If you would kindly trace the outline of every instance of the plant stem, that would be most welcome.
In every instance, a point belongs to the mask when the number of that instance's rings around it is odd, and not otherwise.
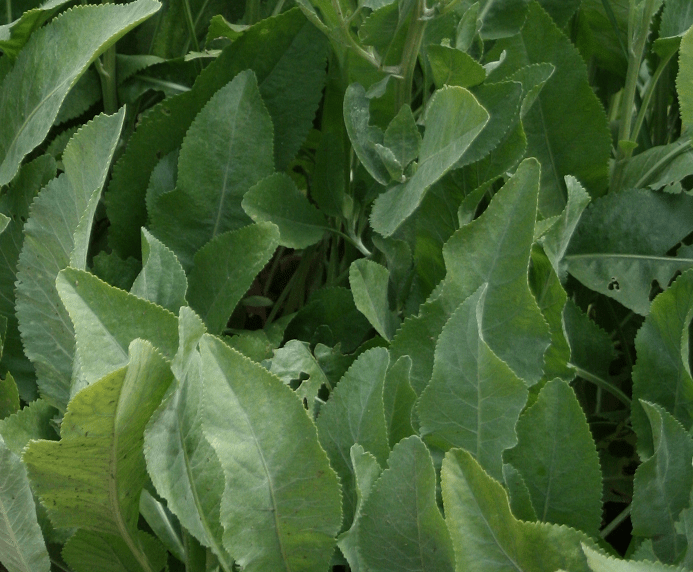
[[[412,14],[412,20],[409,27],[405,43],[400,66],[402,78],[397,80],[395,86],[395,114],[405,104],[411,104],[413,78],[418,59],[419,52],[427,22],[422,17],[426,8],[425,4],[425,0],[415,0],[415,3]]]
[[[632,122],[637,86],[641,64],[648,35],[650,22],[655,6],[655,0],[644,0],[644,6],[639,20],[637,22],[636,3],[631,1],[629,18],[628,55],[628,66],[623,96],[621,102],[620,124],[619,129],[615,163],[610,186],[612,191],[620,190],[626,163],[628,159],[632,154],[633,148],[621,147],[620,142],[629,142],[633,140]]]
[[[275,254],[273,262],[266,280],[265,284],[263,288],[263,295],[267,296],[275,275],[286,249],[284,246],[280,246]]]
[[[568,364],[573,367],[574,367],[577,375],[599,387],[611,394],[628,407],[631,408],[631,400],[624,392],[617,388],[607,381],[598,376],[584,370],[573,364]]]
[[[260,0],[246,0],[246,8],[244,18],[246,25],[252,25],[259,21],[260,17]]]
[[[275,6],[274,11],[273,9],[272,16],[276,16],[281,13],[281,11],[285,2],[285,0],[279,0]]]
[[[631,505],[629,504],[626,508],[609,523],[600,533],[601,538],[605,539],[608,535],[612,533],[619,525],[629,517],[631,510]]]
[[[101,61],[96,60],[96,70],[99,75],[101,84],[104,112],[109,115],[116,113],[118,106],[117,91],[116,68],[116,50],[114,45],[109,48],[103,55]]]
[[[200,545],[200,543],[186,531],[183,536],[186,564],[186,572],[205,572],[206,568],[206,549]]]
[[[9,24],[12,22],[12,0],[6,0],[6,10],[7,14],[6,23]]]

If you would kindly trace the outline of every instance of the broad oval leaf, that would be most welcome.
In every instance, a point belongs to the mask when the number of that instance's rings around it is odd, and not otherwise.
[[[224,527],[223,542],[226,549],[242,568],[248,572],[274,570],[317,570],[326,568],[332,555],[341,523],[341,498],[338,480],[318,442],[316,429],[296,395],[276,377],[212,336],[205,335],[200,342],[204,385],[203,426],[204,433],[219,457],[226,481],[221,503],[221,522]]]
[[[70,89],[92,61],[127,32],[159,10],[160,3],[154,0],[137,0],[126,5],[110,4],[100,6],[78,6],[61,15],[48,25],[33,34],[19,55],[13,68],[5,77],[0,87],[0,123],[4,126],[0,136],[0,185],[7,184],[15,175],[23,158],[42,141],[50,129],[64,99]],[[55,50],[56,44],[65,44],[61,50]],[[70,42],[64,43],[64,38],[70,38]]]

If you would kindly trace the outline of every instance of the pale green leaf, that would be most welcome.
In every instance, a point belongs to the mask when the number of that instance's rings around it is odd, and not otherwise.
[[[314,206],[310,203],[305,195],[299,191],[294,182],[289,176],[283,173],[275,173],[254,185],[244,196],[241,204],[246,213],[256,222],[270,222],[275,224],[279,229],[280,236],[279,243],[283,246],[296,249],[302,249],[319,241],[327,230],[327,222],[323,214]]]
[[[396,316],[390,309],[388,298],[389,278],[389,271],[384,267],[372,261],[365,259],[361,259],[353,262],[349,270],[349,282],[357,309],[366,317],[380,335],[387,340],[391,340],[399,324]]]
[[[402,356],[396,362],[391,364],[384,381],[383,394],[383,400],[390,447],[392,447],[401,440],[415,434],[412,422],[412,413],[417,397],[416,393],[411,386],[410,380],[411,366],[412,362],[410,356]]]
[[[159,407],[153,414],[144,433],[144,452],[150,477],[159,495],[166,500],[167,506],[178,518],[183,526],[204,545],[210,547],[219,560],[224,571],[230,572],[233,562],[222,546],[223,530],[220,519],[220,504],[224,489],[224,476],[221,466],[214,450],[203,434],[203,385],[201,377],[202,362],[197,346],[205,330],[202,320],[188,308],[184,307],[180,311],[179,326],[180,347],[171,365],[178,383],[170,389]]]
[[[693,150],[690,137],[685,136],[670,144],[653,147],[642,152],[629,159],[624,170],[622,187],[626,189],[631,188],[646,188],[657,190],[680,181],[693,173]]]
[[[48,572],[51,567],[43,536],[36,517],[36,509],[26,470],[19,457],[9,449],[0,435],[0,438],[0,498],[0,561],[9,572]]]
[[[190,305],[204,320],[209,331],[215,334],[222,333],[235,307],[249,288],[257,275],[267,263],[276,249],[280,239],[277,227],[270,223],[258,223],[218,235],[195,254],[193,267],[189,276],[189,285],[188,298]]]
[[[486,72],[483,66],[466,53],[458,49],[441,45],[431,45],[426,47],[426,53],[430,64],[436,88],[440,88],[446,85],[463,87],[467,88],[482,83],[486,77]]]
[[[3,214],[0,213],[0,234],[6,229],[9,224],[11,220],[11,219]]]
[[[419,432],[424,439],[444,451],[454,447],[463,448],[470,452],[489,473],[500,479],[502,475],[502,451],[517,444],[515,426],[527,399],[528,392],[523,382],[491,350],[484,339],[480,328],[484,311],[485,291],[483,287],[465,301],[452,315],[440,334],[436,346],[432,378],[419,400],[417,410],[421,426]]]
[[[489,119],[489,115],[470,92],[461,87],[447,87],[437,91],[430,99],[424,114],[426,129],[421,146],[417,170],[410,180],[389,190],[375,200],[371,217],[371,222],[374,230],[386,237],[392,235],[407,218],[417,209],[429,187],[442,177],[462,156],[482,130]]]
[[[593,549],[586,545],[582,547],[588,562],[589,568],[592,572],[684,572],[685,568],[666,565],[658,562],[626,560],[619,560],[613,557],[607,556]]]
[[[153,233],[174,251],[185,268],[191,268],[194,254],[210,240],[223,233],[246,225],[252,221],[240,206],[243,196],[250,187],[274,171],[272,120],[262,100],[255,75],[251,70],[238,74],[233,80],[216,92],[195,118],[183,141],[179,155],[177,186],[175,190],[160,196],[150,214]]]
[[[0,119],[3,129],[0,139],[0,185],[8,183],[15,175],[23,158],[43,140],[50,128],[68,91],[95,58],[131,29],[157,11],[161,4],[153,0],[138,0],[125,5],[115,4],[100,6],[80,6],[73,8],[33,34],[19,55],[13,68],[5,77],[0,86]],[[64,38],[72,38],[61,50],[55,50],[56,45],[63,42]]]
[[[679,54],[679,69],[676,81],[677,90],[681,112],[681,118],[684,125],[690,127],[693,123],[693,26],[682,36]]]
[[[393,119],[391,120],[384,133],[383,145],[387,148],[391,150],[394,156],[402,168],[406,168],[410,162],[418,157],[422,139],[415,121],[413,114],[409,105],[405,104],[400,109]]]
[[[6,446],[16,455],[21,456],[22,451],[29,441],[33,439],[57,439],[58,435],[50,423],[58,412],[44,400],[38,399],[9,417],[0,420],[0,434],[4,440]]]
[[[589,572],[581,547],[581,541],[589,542],[586,535],[567,527],[544,523],[531,523],[517,520],[511,513],[507,495],[501,484],[488,476],[468,452],[456,449],[448,452],[443,461],[441,476],[442,492],[447,524],[453,542],[458,570],[478,569],[480,563],[488,563],[488,566],[480,569],[498,572],[554,572],[559,569],[575,572]]]
[[[635,339],[636,362],[633,368],[633,401],[632,422],[635,432],[641,437],[648,433],[650,423],[639,404],[639,399],[658,404],[674,416],[688,430],[693,424],[693,382],[688,355],[689,351],[689,329],[693,315],[693,271],[689,270],[680,276],[667,291],[662,293],[653,301],[651,310]]]
[[[140,513],[154,533],[166,548],[170,552],[181,561],[185,561],[185,549],[179,532],[175,526],[170,512],[163,501],[159,501],[150,494],[146,488],[142,490],[139,507]]]
[[[675,523],[682,510],[688,506],[693,479],[693,439],[675,418],[660,406],[640,399],[651,428],[651,455],[636,469],[631,515],[634,536],[643,536],[652,538],[654,551],[660,560],[673,564],[686,550],[687,543],[685,537],[677,532]],[[649,435],[639,435],[641,439]]]
[[[60,272],[56,281],[57,290],[74,326],[76,345],[76,354],[79,359],[80,375],[79,383],[73,383],[72,394],[104,377],[111,372],[128,364],[128,349],[132,341],[138,338],[148,340],[168,359],[172,358],[178,346],[177,319],[172,313],[150,302],[108,285],[89,273],[70,268]]]
[[[370,570],[400,572],[404,570],[415,572],[454,572],[455,560],[449,534],[437,504],[435,493],[436,477],[431,455],[419,437],[413,436],[403,440],[395,446],[388,460],[388,467],[376,482],[361,508],[362,512],[359,519],[358,545],[364,568]]]
[[[20,402],[18,390],[16,383],[12,376],[9,372],[5,374],[5,379],[0,379],[0,420],[1,420],[17,412],[20,407]]]
[[[58,527],[76,527],[96,533],[116,536],[127,545],[141,568],[146,571],[157,569],[149,563],[145,548],[138,540],[139,495],[147,479],[143,449],[143,434],[146,424],[172,380],[171,368],[148,342],[137,340],[130,345],[128,365],[110,374],[80,392],[70,403],[61,425],[61,441],[31,441],[23,456],[35,491],[48,511],[54,525]]]
[[[178,313],[179,307],[186,305],[185,296],[187,289],[187,280],[183,269],[172,251],[143,228],[142,233],[142,269],[133,284],[129,293],[164,307],[174,313]]]
[[[539,393],[536,402],[523,413],[517,424],[518,445],[504,454],[504,459],[515,467],[521,474],[528,488],[539,521],[570,525],[596,537],[600,527],[602,506],[601,502],[602,480],[598,454],[584,413],[573,391],[567,383],[561,380],[554,380],[547,383]]]
[[[223,544],[241,568],[249,572],[273,570],[317,570],[327,568],[335,546],[335,537],[341,526],[340,494],[338,480],[318,442],[316,429],[296,395],[278,379],[263,368],[209,335],[205,335],[200,342],[204,388],[204,405],[203,430],[219,457],[226,481],[221,503],[221,521],[224,527]]]
[[[68,403],[75,350],[73,329],[66,311],[60,301],[55,283],[58,273],[69,265],[81,269],[85,268],[94,215],[120,133],[125,114],[122,109],[118,114],[111,116],[100,115],[77,132],[67,146],[63,155],[64,173],[42,190],[32,204],[24,231],[25,237],[17,268],[17,317],[26,353],[36,367],[40,393],[54,405],[63,411]]]
[[[510,507],[513,515],[516,519],[532,522],[537,521],[537,515],[532,503],[529,491],[525,482],[520,473],[510,464],[504,462],[502,470],[504,483],[508,493]]]
[[[350,461],[349,451],[354,444],[358,444],[375,457],[381,466],[385,465],[389,452],[388,440],[383,401],[383,384],[389,364],[388,351],[383,348],[374,348],[360,355],[345,374],[321,409],[317,422],[318,434],[320,443],[327,453],[331,464],[339,476],[343,491],[344,523],[349,527],[355,514],[357,496],[354,469]]]
[[[599,196],[607,190],[607,162],[610,156],[611,146],[607,120],[602,106],[590,86],[584,61],[569,39],[556,25],[538,3],[532,2],[529,6],[526,20],[520,34],[497,43],[494,50],[507,50],[508,58],[492,75],[493,79],[505,79],[515,73],[522,66],[540,63],[549,63],[556,69],[538,95],[536,100],[523,119],[528,141],[527,154],[538,158],[542,165],[540,212],[545,216],[559,215],[568,200],[564,178],[568,174],[576,177],[592,196]]]

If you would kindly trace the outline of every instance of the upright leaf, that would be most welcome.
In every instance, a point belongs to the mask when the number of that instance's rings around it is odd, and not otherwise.
[[[233,562],[222,545],[223,528],[220,519],[220,504],[224,489],[224,475],[215,451],[202,432],[203,414],[203,384],[201,376],[202,362],[197,346],[200,338],[205,332],[204,325],[199,317],[187,307],[182,307],[179,318],[179,332],[180,346],[172,364],[172,369],[177,380],[152,416],[144,433],[144,451],[148,472],[157,491],[187,530],[204,545],[211,548],[225,572],[231,572]]]
[[[681,117],[683,124],[689,127],[693,124],[693,61],[691,57],[693,54],[693,26],[683,36],[680,47],[679,58],[679,69],[676,82],[677,91],[680,103],[681,111]]]
[[[9,572],[48,572],[51,567],[48,553],[36,515],[36,509],[26,470],[19,457],[9,449],[0,435],[0,438],[0,496],[0,561]]]
[[[507,495],[500,483],[489,477],[467,451],[455,449],[448,452],[444,458],[441,472],[442,492],[447,524],[453,543],[458,569],[473,569],[515,572],[554,572],[560,569],[573,572],[589,572],[581,547],[581,542],[590,543],[584,534],[567,527],[544,523],[533,523],[517,520],[511,513]],[[482,569],[480,563],[487,564]]]
[[[55,406],[63,410],[68,402],[75,350],[73,329],[66,311],[60,301],[55,283],[58,273],[69,265],[84,270],[94,214],[120,133],[125,113],[122,109],[118,114],[111,116],[100,115],[78,131],[68,144],[63,154],[64,174],[52,181],[38,196],[32,204],[24,231],[25,237],[17,268],[17,316],[20,330],[27,355],[35,365],[41,394]]]
[[[371,217],[371,222],[374,230],[386,237],[392,235],[407,218],[417,209],[429,187],[442,177],[462,156],[482,130],[488,121],[489,115],[469,91],[459,87],[446,87],[436,92],[431,98],[426,109],[424,117],[426,129],[421,146],[417,170],[410,180],[389,190],[375,200]]]
[[[662,293],[653,301],[651,311],[635,338],[636,362],[632,371],[633,385],[633,399],[632,422],[635,433],[642,437],[648,433],[650,422],[639,403],[642,400],[658,404],[671,414],[688,430],[693,426],[693,382],[688,355],[690,339],[689,329],[693,315],[693,271],[689,270],[680,276],[667,291]]]
[[[528,395],[525,385],[489,348],[480,330],[484,308],[485,291],[482,287],[465,301],[453,314],[443,329],[437,341],[431,382],[421,395],[417,408],[421,426],[419,432],[424,439],[442,450],[458,447],[468,450],[487,471],[498,479],[502,478],[502,451],[517,444],[515,426]]]
[[[416,402],[417,396],[410,383],[411,363],[409,356],[402,356],[396,362],[391,364],[384,381],[383,392],[384,409],[389,439],[389,443],[391,448],[401,440],[416,433],[412,425],[412,412]]]
[[[376,482],[368,497],[363,504],[359,524],[358,540],[359,552],[366,569],[397,572],[404,570],[415,572],[451,572],[455,570],[455,560],[449,534],[437,504],[435,495],[436,477],[432,459],[428,450],[418,436],[412,436],[402,441],[395,446],[388,460],[388,467]]]
[[[355,471],[350,461],[349,451],[353,445],[357,444],[374,456],[381,466],[384,466],[389,454],[389,449],[383,402],[383,385],[389,362],[387,350],[383,348],[374,348],[362,354],[352,365],[331,394],[329,400],[322,407],[317,422],[319,439],[340,479],[343,489],[344,523],[349,527],[355,513],[357,495],[355,480]]]
[[[688,507],[693,479],[693,440],[686,430],[667,412],[660,406],[641,400],[640,402],[650,423],[652,444],[652,455],[641,464],[636,471],[631,516],[634,535],[652,538],[655,553],[663,562],[674,563],[682,555],[687,546],[686,538],[676,530],[675,523],[683,509]]]
[[[175,251],[185,268],[190,268],[194,254],[210,240],[225,232],[237,229],[252,222],[240,206],[243,196],[250,187],[275,170],[272,158],[273,140],[272,120],[263,103],[253,71],[244,71],[217,92],[197,115],[184,139],[179,156],[177,186],[175,190],[160,196],[151,215],[153,233]]]
[[[318,442],[314,424],[306,414],[300,401],[278,378],[213,337],[205,334],[200,343],[204,385],[203,428],[221,463],[226,481],[221,503],[221,521],[224,527],[223,542],[230,555],[247,572],[273,570],[324,570],[329,563],[341,523],[340,495],[338,480]]]
[[[5,77],[0,87],[0,123],[4,126],[0,137],[0,185],[7,184],[15,175],[23,158],[42,141],[50,129],[64,99],[70,89],[92,61],[127,32],[156,12],[161,5],[154,0],[137,0],[126,5],[81,6],[73,8],[33,34],[20,54],[13,68]],[[72,39],[60,50],[55,50],[55,46],[66,38]]]
[[[397,317],[390,309],[388,297],[389,280],[390,276],[386,268],[370,260],[362,259],[353,262],[349,271],[349,281],[356,306],[385,340],[391,340],[398,325]]]
[[[115,536],[127,545],[142,570],[153,572],[157,568],[152,565],[145,546],[138,539],[139,496],[147,478],[143,450],[143,433],[146,424],[172,380],[171,369],[150,344],[137,339],[130,346],[128,365],[108,375],[81,392],[71,401],[61,426],[61,441],[32,441],[25,450],[23,457],[35,490],[48,510],[52,522],[58,527],[76,527],[96,533]]]
[[[189,277],[190,283],[188,298],[190,305],[204,320],[210,332],[221,335],[235,307],[249,288],[257,275],[267,263],[276,249],[280,239],[277,227],[270,223],[259,223],[219,235],[198,251],[194,258],[194,265]]]
[[[584,413],[573,391],[567,383],[561,380],[554,380],[547,383],[540,392],[535,403],[522,414],[517,425],[518,445],[504,454],[504,459],[519,471],[528,487],[533,506],[540,521],[568,525],[596,536],[601,524],[601,504],[602,482],[598,454]]]

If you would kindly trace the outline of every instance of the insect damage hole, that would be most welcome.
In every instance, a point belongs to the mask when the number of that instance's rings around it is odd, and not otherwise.
[[[610,281],[607,286],[608,291],[619,291],[620,289],[620,285],[618,281],[615,277],[612,277]]]

